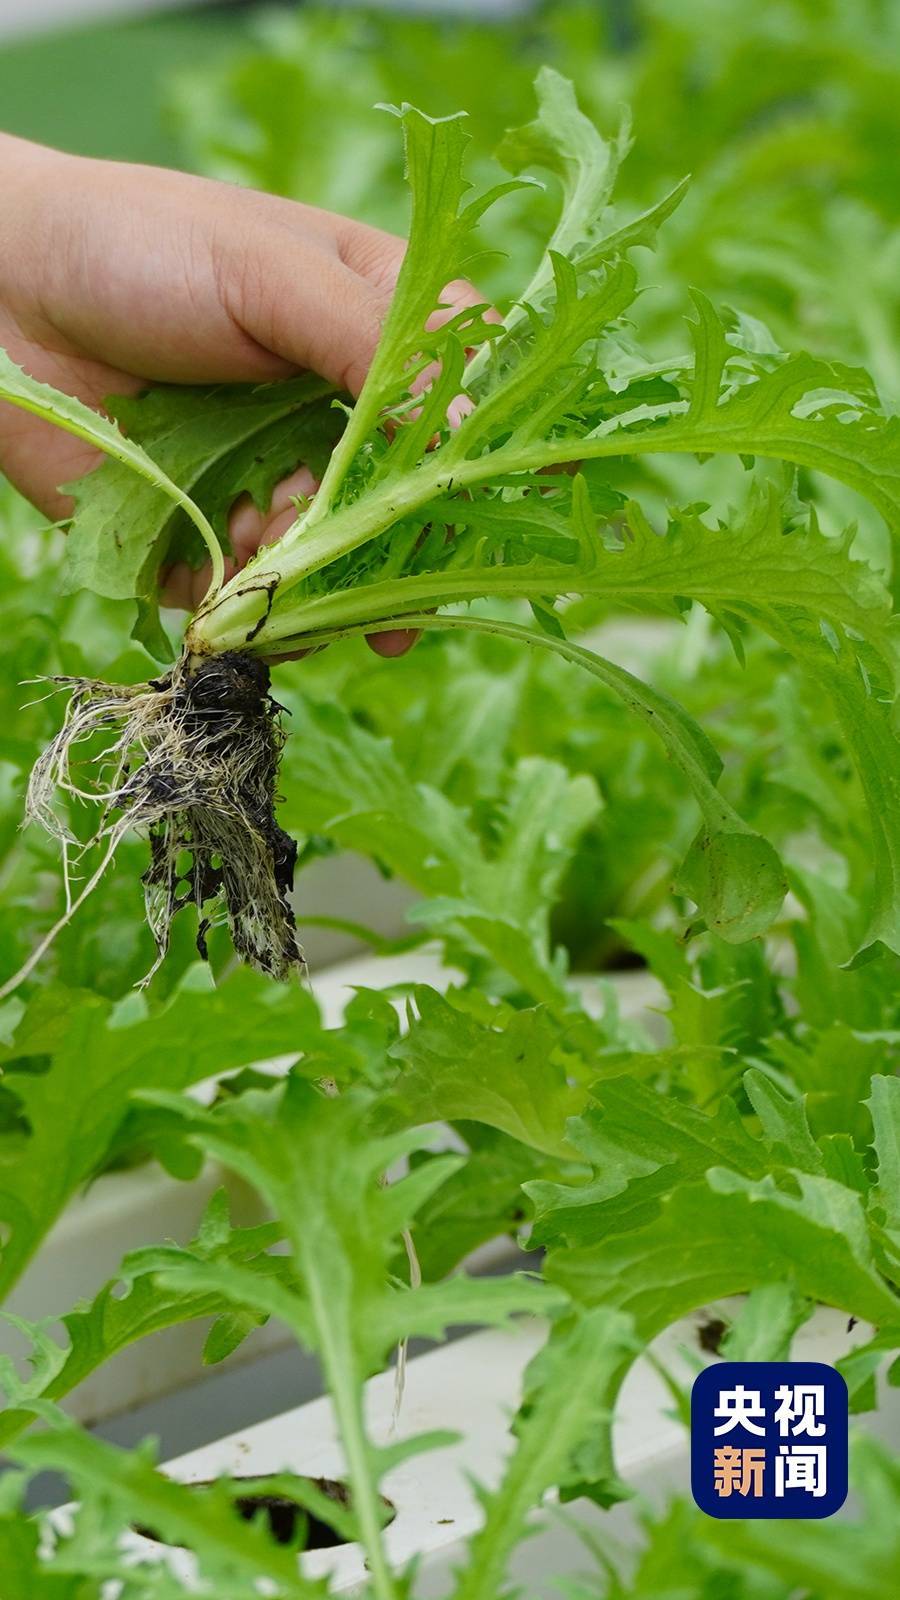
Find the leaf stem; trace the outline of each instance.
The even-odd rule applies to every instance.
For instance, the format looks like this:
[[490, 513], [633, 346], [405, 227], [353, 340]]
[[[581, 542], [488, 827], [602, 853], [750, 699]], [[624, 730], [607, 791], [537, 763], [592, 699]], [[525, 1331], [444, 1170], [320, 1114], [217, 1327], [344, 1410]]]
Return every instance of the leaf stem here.
[[[324, 518], [314, 500], [308, 515], [293, 526], [280, 542], [266, 549], [245, 573], [236, 575], [197, 615], [189, 633], [207, 652], [246, 648], [252, 634], [257, 650], [299, 635], [297, 616], [285, 602], [292, 588], [333, 561], [362, 546], [429, 502], [510, 474], [530, 473], [580, 460], [624, 457], [655, 453], [705, 453], [761, 456], [817, 468], [865, 495], [890, 524], [900, 517], [898, 495], [886, 474], [873, 471], [828, 440], [814, 442], [799, 429], [794, 437], [783, 423], [769, 436], [764, 428], [736, 424], [725, 417], [715, 434], [679, 414], [636, 434], [619, 425], [600, 435], [518, 443], [514, 440], [492, 451], [467, 456], [466, 424], [412, 472]], [[275, 605], [271, 605], [273, 581], [277, 584]]]
[[397, 1593], [384, 1548], [379, 1494], [374, 1482], [362, 1407], [362, 1392], [354, 1377], [356, 1364], [329, 1312], [328, 1289], [311, 1263], [307, 1261], [306, 1285], [313, 1317], [319, 1332], [320, 1355], [344, 1450], [353, 1506], [366, 1556], [367, 1565], [378, 1600], [397, 1600]]
[[208, 551], [211, 564], [211, 578], [208, 595], [218, 592], [225, 583], [224, 555], [218, 537], [205, 515], [186, 492], [167, 475], [138, 444], [129, 439], [108, 419], [73, 397], [59, 394], [50, 387], [33, 379], [13, 363], [5, 351], [0, 350], [0, 398], [15, 406], [47, 421], [124, 464], [166, 495], [185, 512], [199, 533]]
[[[403, 626], [415, 630], [458, 629], [504, 637], [547, 649], [573, 664], [581, 666], [623, 699], [632, 711], [648, 724], [662, 741], [673, 763], [680, 769], [690, 785], [709, 829], [713, 832], [730, 831], [747, 833], [751, 831], [714, 785], [722, 763], [704, 734], [679, 706], [614, 663], [583, 647], [516, 623], [469, 615], [423, 613], [403, 616]], [[295, 643], [308, 645], [329, 643], [361, 633], [369, 634], [397, 629], [397, 618], [372, 623], [368, 622], [314, 635], [305, 635]]]

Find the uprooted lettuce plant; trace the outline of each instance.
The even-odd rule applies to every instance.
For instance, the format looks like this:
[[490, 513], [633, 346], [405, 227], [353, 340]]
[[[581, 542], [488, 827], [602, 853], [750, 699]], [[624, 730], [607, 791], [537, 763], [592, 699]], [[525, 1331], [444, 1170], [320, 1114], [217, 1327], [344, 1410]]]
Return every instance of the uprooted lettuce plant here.
[[[627, 325], [638, 287], [629, 252], [649, 245], [683, 195], [683, 183], [639, 216], [621, 220], [609, 207], [627, 137], [606, 143], [579, 110], [569, 84], [546, 69], [538, 79], [538, 118], [506, 139], [500, 154], [513, 177], [473, 201], [466, 196], [464, 122], [400, 110], [413, 203], [408, 250], [371, 370], [354, 406], [306, 377], [259, 389], [169, 390], [112, 408], [124, 431], [3, 362], [0, 394], [99, 445], [113, 460], [80, 483], [68, 545], [68, 583], [138, 603], [137, 637], [163, 651], [155, 597], [159, 565], [180, 555], [211, 561], [210, 591], [188, 626], [181, 656], [149, 684], [123, 686], [71, 679], [65, 723], [33, 770], [26, 809], [64, 844], [68, 920], [101, 879], [127, 830], [148, 834], [145, 907], [161, 961], [177, 911], [195, 906], [201, 954], [210, 923], [227, 916], [236, 950], [261, 971], [284, 979], [303, 964], [289, 898], [296, 849], [274, 817], [282, 726], [269, 688], [268, 657], [398, 625], [478, 630], [537, 644], [593, 673], [654, 729], [693, 792], [703, 820], [678, 877], [697, 910], [696, 924], [735, 942], [763, 933], [781, 908], [787, 879], [775, 849], [741, 819], [716, 787], [722, 764], [704, 734], [678, 704], [565, 636], [565, 600], [587, 594], [676, 614], [697, 600], [735, 637], [748, 622], [767, 632], [822, 688], [854, 759], [869, 808], [874, 868], [868, 918], [855, 958], [900, 948], [900, 858], [897, 839], [900, 757], [890, 718], [894, 662], [889, 599], [879, 576], [852, 556], [853, 532], [827, 538], [798, 492], [794, 468], [830, 475], [866, 498], [895, 527], [900, 509], [897, 419], [885, 416], [871, 381], [858, 369], [753, 343], [698, 294], [688, 326], [691, 350], [656, 360], [635, 346]], [[471, 270], [472, 232], [486, 208], [529, 182], [528, 171], [547, 169], [562, 186], [561, 212], [540, 265], [501, 325], [477, 308], [435, 318], [444, 283]], [[654, 453], [739, 456], [749, 473], [740, 505], [671, 507], [662, 525], [605, 479], [600, 466]], [[302, 455], [321, 471], [321, 486], [285, 535], [225, 582], [223, 544], [227, 507], [246, 489], [260, 501]], [[96, 806], [98, 859], [74, 899], [67, 887], [74, 856], [84, 848], [68, 817], [71, 804]], [[460, 609], [470, 601], [530, 601], [535, 627]]]

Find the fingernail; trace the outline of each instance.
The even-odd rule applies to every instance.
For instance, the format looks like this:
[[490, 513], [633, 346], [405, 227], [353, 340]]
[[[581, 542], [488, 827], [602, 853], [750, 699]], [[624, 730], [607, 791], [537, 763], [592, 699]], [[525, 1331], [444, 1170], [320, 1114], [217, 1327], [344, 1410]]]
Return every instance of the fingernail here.
[[448, 406], [447, 417], [448, 423], [451, 429], [459, 427], [463, 420], [474, 411], [474, 403], [468, 395], [461, 393], [452, 400]]
[[367, 641], [374, 652], [384, 658], [391, 659], [404, 655], [416, 644], [421, 635], [420, 630], [391, 630], [367, 636]]

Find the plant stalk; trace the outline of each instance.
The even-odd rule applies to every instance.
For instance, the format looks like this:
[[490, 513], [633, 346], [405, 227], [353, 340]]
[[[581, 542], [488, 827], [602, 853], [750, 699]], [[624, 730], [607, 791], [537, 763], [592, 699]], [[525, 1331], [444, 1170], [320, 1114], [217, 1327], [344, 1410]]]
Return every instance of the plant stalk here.
[[376, 1600], [397, 1600], [397, 1592], [384, 1548], [380, 1497], [372, 1475], [362, 1404], [362, 1387], [354, 1382], [355, 1359], [346, 1346], [345, 1329], [330, 1313], [328, 1287], [322, 1281], [314, 1263], [301, 1248], [299, 1254], [304, 1263], [306, 1287], [314, 1320], [319, 1333], [319, 1352], [343, 1447], [352, 1497], [352, 1508], [358, 1524]]
[[[634, 435], [620, 427], [594, 437], [508, 444], [488, 453], [465, 457], [465, 426], [397, 486], [389, 484], [326, 517], [315, 499], [307, 513], [276, 544], [263, 550], [252, 564], [201, 605], [187, 633], [187, 647], [201, 655], [248, 648], [263, 654], [303, 638], [303, 603], [290, 605], [291, 589], [336, 560], [369, 542], [432, 500], [475, 487], [489, 479], [587, 460], [664, 452], [756, 454], [819, 468], [866, 495], [888, 519], [894, 508], [889, 496], [851, 460], [834, 449], [819, 448], [815, 455], [802, 439], [760, 436], [731, 425], [713, 439], [699, 435], [686, 417], [678, 416], [656, 429]], [[455, 598], [473, 598], [471, 586]], [[367, 589], [363, 584], [358, 591], [364, 603]]]

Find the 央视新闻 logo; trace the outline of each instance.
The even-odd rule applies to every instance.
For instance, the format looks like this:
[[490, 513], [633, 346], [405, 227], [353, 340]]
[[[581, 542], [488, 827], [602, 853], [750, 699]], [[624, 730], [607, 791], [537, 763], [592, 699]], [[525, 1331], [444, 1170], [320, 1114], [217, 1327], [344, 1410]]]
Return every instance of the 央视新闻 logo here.
[[845, 1381], [835, 1368], [818, 1362], [722, 1362], [703, 1370], [694, 1382], [691, 1400], [691, 1469], [693, 1498], [704, 1512], [718, 1518], [821, 1518], [837, 1512], [847, 1495], [848, 1396]]

